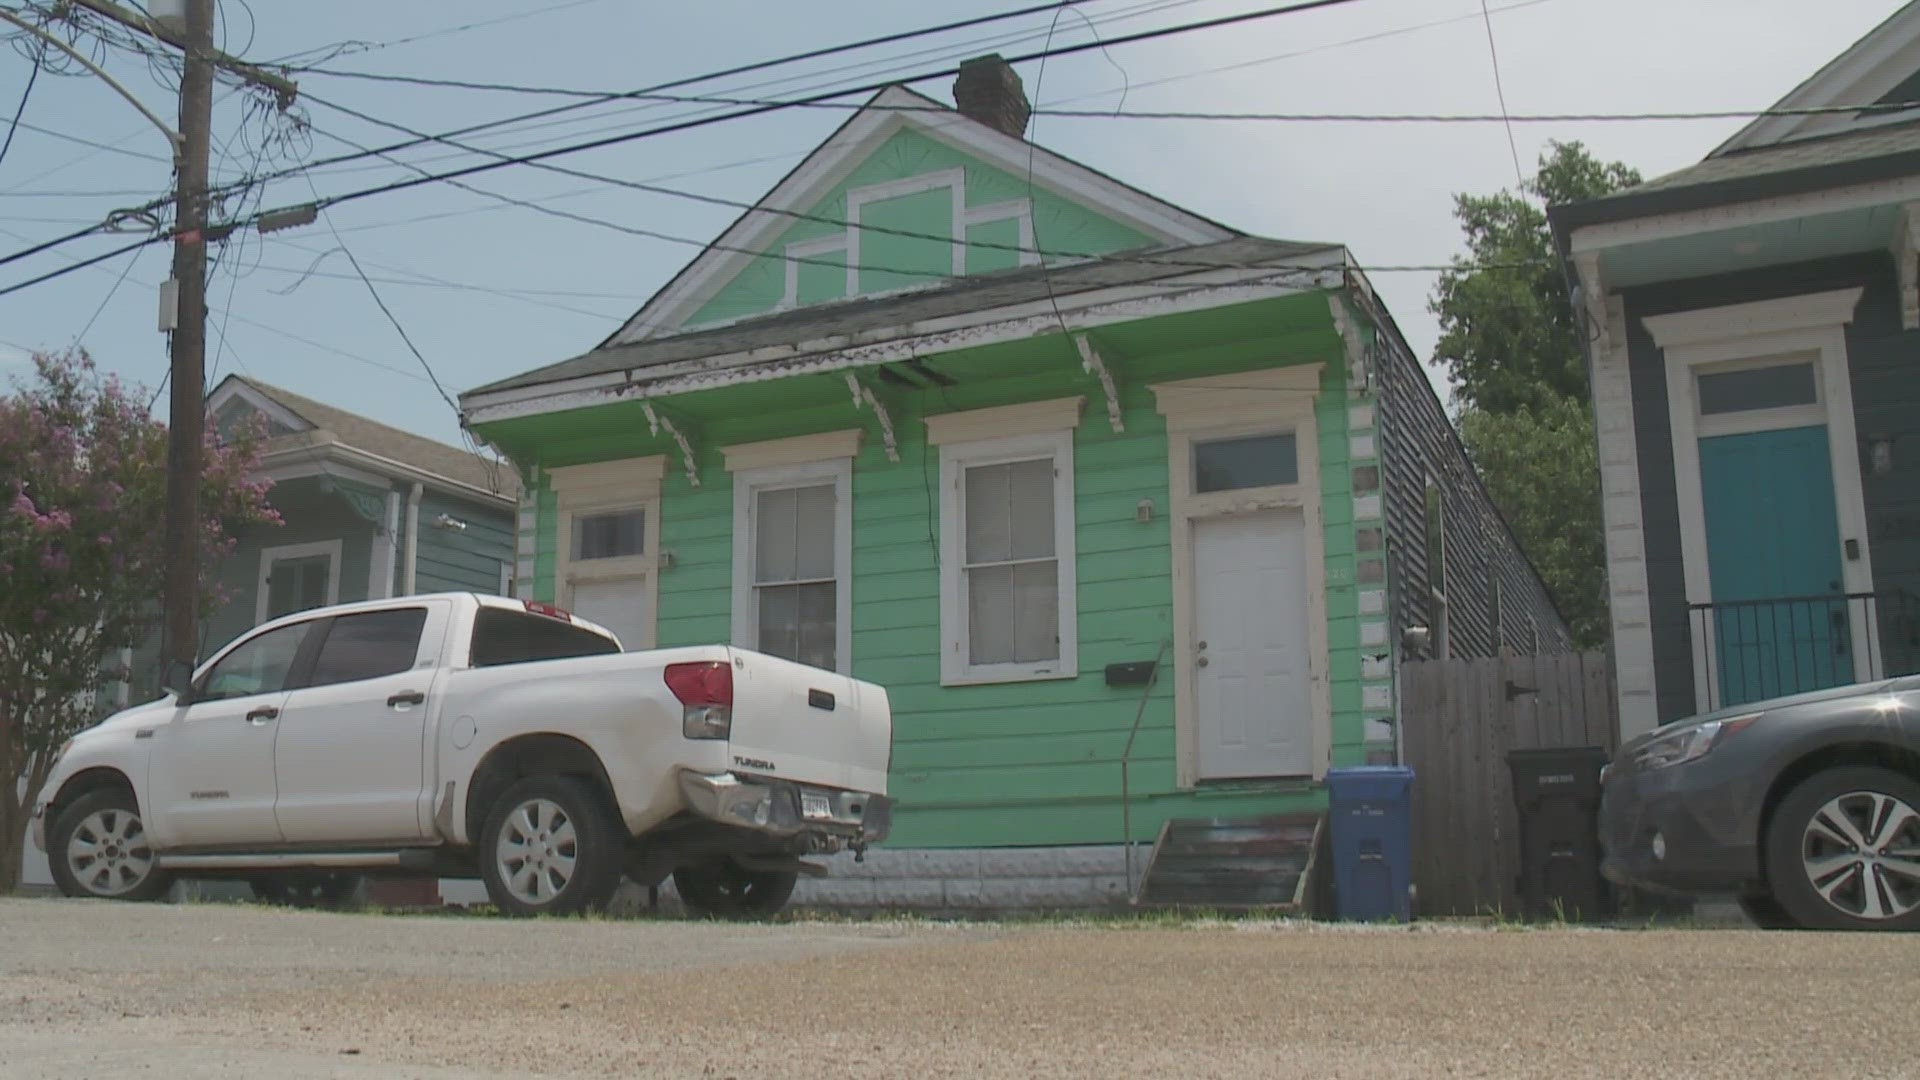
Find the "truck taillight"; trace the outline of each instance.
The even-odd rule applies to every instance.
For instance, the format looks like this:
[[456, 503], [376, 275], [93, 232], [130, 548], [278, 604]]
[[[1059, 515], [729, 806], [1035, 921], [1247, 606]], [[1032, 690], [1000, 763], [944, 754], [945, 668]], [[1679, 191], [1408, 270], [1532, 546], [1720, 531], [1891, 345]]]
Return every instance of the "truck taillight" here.
[[683, 735], [690, 739], [726, 739], [730, 736], [733, 683], [731, 666], [722, 661], [672, 664], [664, 669], [664, 682], [683, 706]]

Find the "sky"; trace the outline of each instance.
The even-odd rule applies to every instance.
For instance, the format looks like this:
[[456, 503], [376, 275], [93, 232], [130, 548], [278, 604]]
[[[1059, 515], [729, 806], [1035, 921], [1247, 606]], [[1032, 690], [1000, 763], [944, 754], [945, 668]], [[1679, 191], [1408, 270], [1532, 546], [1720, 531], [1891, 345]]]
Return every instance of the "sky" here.
[[[675, 243], [565, 219], [439, 183], [337, 205], [310, 226], [229, 241], [208, 290], [210, 383], [234, 371], [448, 442], [460, 441], [457, 418], [347, 261], [350, 251], [449, 394], [576, 355], [599, 343], [733, 219], [734, 210], [516, 167], [476, 175], [465, 182], [499, 195], [688, 241]], [[1499, 113], [1501, 89], [1513, 115], [1758, 109], [1772, 103], [1900, 6], [1889, 0], [1497, 0], [1414, 0], [1365, 1], [1018, 66], [1029, 95], [1045, 108], [1391, 114]], [[1552, 140], [1576, 140], [1651, 177], [1695, 162], [1742, 125], [1736, 120], [1534, 123], [1496, 124], [1218, 122], [1038, 116], [1028, 134], [1043, 145], [1191, 210], [1256, 235], [1346, 244], [1363, 267], [1441, 265], [1464, 250], [1451, 212], [1453, 195], [1512, 188]], [[221, 0], [223, 47], [248, 59], [441, 79], [621, 91], [871, 36], [1032, 5], [1034, 0], [943, 2], [717, 0], [674, 5], [613, 0], [337, 0], [324, 4]], [[40, 76], [0, 166], [0, 251], [15, 251], [166, 193], [171, 183], [165, 138], [98, 78]], [[307, 71], [299, 75], [310, 138], [261, 153], [276, 127], [245, 115], [248, 94], [217, 92], [215, 177], [226, 180], [326, 158], [406, 137], [335, 110], [336, 105], [421, 131], [442, 132], [568, 102], [568, 98], [379, 83]], [[0, 298], [0, 378], [24, 373], [29, 350], [83, 344], [103, 369], [157, 390], [168, 360], [155, 318], [170, 247], [159, 244]], [[1271, 6], [1273, 0], [1091, 0], [1058, 19], [1037, 15], [687, 88], [690, 93], [787, 96], [822, 84], [855, 85], [950, 67], [960, 57], [1076, 43]], [[844, 111], [792, 109], [567, 156], [555, 164], [742, 201], [754, 201], [845, 118]], [[470, 141], [517, 152], [654, 126], [698, 107], [631, 102], [491, 131]], [[418, 175], [385, 160], [361, 159], [270, 181], [228, 212], [285, 206]], [[1428, 356], [1439, 333], [1428, 306], [1435, 273], [1379, 271], [1370, 275], [1415, 349]], [[171, 120], [177, 105], [142, 57], [117, 53], [106, 67], [152, 110]], [[21, 54], [0, 54], [0, 124], [20, 101], [32, 64]], [[51, 251], [0, 268], [0, 288], [68, 263]], [[435, 171], [482, 159], [430, 145], [405, 157]], [[116, 233], [60, 248], [74, 259], [110, 251], [136, 237]], [[950, 77], [911, 85], [950, 102]], [[373, 46], [323, 60], [327, 48], [349, 41]]]

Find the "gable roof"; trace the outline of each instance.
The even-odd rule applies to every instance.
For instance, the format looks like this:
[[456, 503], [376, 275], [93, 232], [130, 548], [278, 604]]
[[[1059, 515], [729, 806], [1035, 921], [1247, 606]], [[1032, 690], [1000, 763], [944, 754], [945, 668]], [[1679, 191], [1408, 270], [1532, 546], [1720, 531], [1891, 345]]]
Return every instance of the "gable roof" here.
[[[1773, 110], [1799, 110], [1920, 101], [1912, 82], [1920, 70], [1920, 0], [1911, 0], [1773, 105]], [[1840, 112], [1808, 115], [1759, 116], [1709, 154], [1710, 159], [1802, 139], [1830, 136], [1885, 124], [1911, 121], [1917, 117], [1913, 109], [1891, 109], [1873, 113]]]
[[766, 249], [850, 173], [881, 143], [906, 127], [1019, 176], [1031, 174], [1033, 187], [1076, 199], [1148, 235], [1167, 248], [1225, 241], [1243, 234], [1167, 202], [1027, 140], [1010, 136], [916, 91], [895, 85], [879, 92], [757, 202], [601, 344], [601, 349], [673, 334], [707, 300], [756, 259], [766, 257]]
[[480, 455], [405, 431], [244, 376], [228, 375], [207, 399], [210, 413], [237, 396], [295, 431], [269, 439], [264, 448], [269, 452], [331, 441], [510, 499], [518, 497], [518, 481], [512, 467], [491, 463]]

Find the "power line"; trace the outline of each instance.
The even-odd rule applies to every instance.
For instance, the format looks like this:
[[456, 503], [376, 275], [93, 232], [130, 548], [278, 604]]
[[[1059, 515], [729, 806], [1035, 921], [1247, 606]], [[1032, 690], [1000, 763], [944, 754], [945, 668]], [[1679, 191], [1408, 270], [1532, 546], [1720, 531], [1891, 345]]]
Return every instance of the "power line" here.
[[3, 144], [0, 144], [0, 162], [4, 161], [21, 123], [21, 118], [28, 103], [42, 67], [41, 54], [36, 52], [27, 83], [20, 98]]
[[[272, 62], [272, 66], [284, 66], [294, 59], [309, 53], [325, 53], [325, 59], [312, 62], [317, 63], [327, 60], [410, 44], [553, 13], [601, 1], [597, 0], [567, 0], [530, 11], [520, 12], [375, 43], [352, 41], [297, 52]], [[296, 66], [287, 68], [290, 72], [306, 72], [314, 69]]]
[[[798, 99], [769, 102], [734, 111], [674, 121], [662, 125], [517, 156], [511, 159], [482, 164], [333, 198], [329, 204], [484, 172], [511, 165], [592, 150], [846, 96], [875, 93], [886, 88], [957, 75], [957, 65], [859, 86], [829, 90]], [[1008, 63], [1018, 63], [1213, 29], [1284, 15], [1353, 3], [1358, 0], [1302, 0], [1296, 3], [1137, 32], [1106, 40], [1058, 47], [1006, 58]], [[421, 138], [275, 172], [256, 179], [263, 182], [345, 161], [387, 154], [439, 139], [456, 138], [477, 131], [584, 107], [591, 102], [579, 102], [519, 117], [473, 126], [429, 138]], [[681, 80], [623, 95], [608, 95], [604, 100], [643, 95], [724, 76], [718, 74]], [[1083, 0], [1064, 0], [1059, 4], [1045, 6], [1044, 10]]]
[[1517, 181], [1521, 188], [1525, 188], [1526, 180], [1518, 151], [1503, 85], [1503, 81], [1492, 22], [1487, 0], [1480, 0], [1480, 4], [1489, 51], [1494, 82], [1498, 101]]
[[97, 141], [29, 123], [17, 121], [13, 126], [43, 135], [102, 151], [165, 165], [171, 165], [171, 161], [166, 158]]
[[132, 269], [140, 260], [146, 248], [142, 247], [136, 250], [123, 268], [118, 278], [81, 330], [75, 337], [75, 344], [82, 343], [87, 334], [114, 297]]

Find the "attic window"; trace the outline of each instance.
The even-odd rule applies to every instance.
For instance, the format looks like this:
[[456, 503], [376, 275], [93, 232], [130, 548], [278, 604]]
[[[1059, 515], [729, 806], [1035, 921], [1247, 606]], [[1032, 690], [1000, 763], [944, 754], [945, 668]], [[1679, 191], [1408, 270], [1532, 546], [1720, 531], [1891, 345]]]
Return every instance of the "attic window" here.
[[967, 205], [965, 169], [955, 168], [846, 190], [844, 229], [786, 245], [786, 279], [781, 311], [856, 296], [867, 296], [935, 287], [955, 278], [1037, 263], [1030, 200], [1024, 198], [971, 207]]

